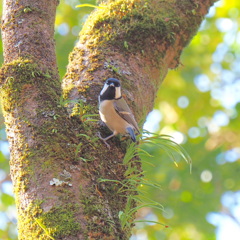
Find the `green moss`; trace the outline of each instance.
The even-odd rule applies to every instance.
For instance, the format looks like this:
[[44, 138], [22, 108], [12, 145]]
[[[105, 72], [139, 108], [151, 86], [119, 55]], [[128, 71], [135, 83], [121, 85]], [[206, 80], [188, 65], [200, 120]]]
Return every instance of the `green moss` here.
[[186, 34], [185, 41], [190, 38], [188, 36], [195, 33], [202, 18], [200, 11], [199, 11], [201, 3], [193, 2], [187, 0], [179, 1], [172, 0], [166, 1], [155, 1], [152, 3], [146, 0], [140, 0], [136, 1], [130, 0], [118, 0], [114, 1], [109, 1], [100, 5], [102, 8], [91, 14], [82, 30], [80, 34], [80, 42], [86, 43], [88, 47], [94, 49], [98, 46], [109, 43], [118, 47], [127, 52], [140, 52], [147, 47], [155, 46], [157, 42], [161, 44], [164, 42], [167, 45], [173, 45], [175, 42], [177, 33], [185, 32], [187, 31], [191, 34]]
[[[34, 186], [38, 188], [42, 184], [39, 180], [39, 169], [45, 170], [51, 168], [52, 173], [59, 171], [59, 158], [63, 161], [74, 160], [74, 152], [77, 146], [70, 141], [68, 136], [73, 136], [72, 132], [66, 126], [66, 121], [69, 121], [67, 114], [60, 104], [60, 83], [54, 73], [43, 71], [29, 59], [19, 59], [3, 66], [1, 70], [1, 101], [6, 119], [7, 128], [14, 132], [16, 140], [18, 144], [17, 148], [22, 150], [12, 152], [11, 162], [14, 179], [14, 189], [17, 205], [20, 206], [18, 210], [19, 220], [19, 233], [20, 239], [47, 239], [51, 236], [64, 236], [64, 234], [71, 234], [79, 231], [79, 225], [73, 216], [77, 206], [68, 205], [63, 207], [57, 207], [53, 208], [47, 213], [43, 213], [39, 202], [34, 202], [23, 208], [24, 204], [22, 198], [28, 189]], [[47, 232], [39, 226], [46, 226]], [[65, 151], [66, 147], [70, 151]], [[35, 138], [37, 138], [37, 145], [35, 139]]]
[[[23, 59], [21, 58], [4, 65], [1, 69], [0, 75], [1, 89], [1, 95], [3, 106], [3, 110], [8, 112], [13, 110], [16, 106], [22, 106], [25, 101], [28, 97], [28, 94], [22, 95], [21, 93], [23, 90], [29, 87], [33, 84], [37, 85], [40, 89], [43, 88], [48, 90], [53, 88], [46, 88], [46, 86], [43, 87], [43, 84], [47, 84], [50, 85], [54, 84], [54, 80], [49, 81], [49, 79], [53, 73], [45, 72], [41, 71], [37, 64], [32, 62], [32, 60], [28, 59]], [[56, 97], [57, 92], [52, 91], [51, 94], [52, 96]]]
[[[100, 232], [102, 237], [103, 236], [114, 236], [115, 234], [114, 228], [116, 223], [114, 222], [112, 218], [111, 219], [109, 213], [110, 209], [109, 206], [104, 206], [104, 200], [103, 198], [102, 200], [100, 195], [92, 195], [84, 197], [81, 201], [85, 217], [88, 223], [87, 228], [84, 234], [86, 239], [89, 239], [90, 236], [97, 236]], [[104, 237], [101, 239], [110, 239], [108, 238], [104, 238]]]
[[74, 85], [73, 84], [69, 84], [65, 86], [64, 85], [64, 89], [61, 101], [63, 102], [61, 102], [63, 105], [63, 107], [65, 103], [68, 103], [63, 101], [67, 99], [68, 99], [69, 96], [71, 92], [74, 88]]
[[87, 104], [86, 104], [84, 100], [79, 100], [77, 103], [76, 100], [72, 109], [72, 111], [70, 115], [71, 117], [75, 117], [79, 118], [81, 122], [91, 122], [96, 121], [96, 117], [98, 117], [98, 114], [93, 114], [95, 110], [95, 107], [91, 105]]
[[20, 239], [37, 239], [41, 240], [52, 239], [61, 239], [62, 237], [73, 236], [81, 229], [80, 223], [77, 222], [75, 218], [74, 213], [79, 207], [78, 205], [68, 204], [61, 207], [53, 207], [49, 212], [44, 212], [41, 207], [42, 201], [36, 201], [28, 205], [28, 206], [25, 210], [21, 209], [18, 214], [19, 222], [19, 235]]
[[[166, 12], [164, 15], [160, 12], [158, 7], [154, 8], [146, 1], [127, 1], [119, 0], [104, 5], [104, 8], [100, 9], [89, 17], [88, 22], [82, 30], [80, 34], [80, 41], [84, 42], [87, 41], [89, 47], [109, 42], [118, 46], [119, 47], [128, 51], [130, 49], [135, 51], [139, 50], [139, 43], [141, 43], [140, 45], [149, 43], [150, 38], [158, 39], [162, 41], [174, 42], [173, 36], [168, 37], [168, 32], [171, 32], [173, 20], [170, 22], [166, 21]], [[126, 49], [126, 42], [128, 47]]]
[[[27, 239], [37, 239], [41, 240], [46, 239], [46, 236], [41, 235], [42, 231], [35, 220], [42, 212], [42, 210], [40, 206], [42, 202], [43, 201], [36, 201], [31, 203], [29, 203], [27, 208], [23, 209], [18, 209], [18, 225], [19, 233], [18, 231], [19, 238], [20, 240]], [[18, 203], [16, 199], [16, 203], [18, 206]]]
[[[19, 91], [18, 87], [15, 87], [15, 81], [14, 77], [10, 77], [6, 78], [6, 83], [1, 89], [1, 94], [2, 102], [4, 102], [3, 109], [3, 110], [8, 112], [12, 110], [13, 110], [15, 104], [19, 103], [19, 99], [20, 99], [19, 95]], [[10, 90], [11, 88], [11, 92]]]
[[74, 236], [78, 233], [81, 228], [80, 223], [76, 221], [74, 214], [74, 212], [80, 207], [77, 205], [69, 204], [61, 207], [54, 207], [48, 212], [41, 214], [41, 216], [37, 219], [39, 220], [45, 225], [48, 230], [48, 231], [52, 237], [60, 239], [64, 237], [66, 238], [69, 234], [69, 236]]
[[87, 71], [89, 72], [93, 72], [100, 68], [102, 65], [98, 63], [92, 63], [91, 66], [91, 68], [88, 68]]

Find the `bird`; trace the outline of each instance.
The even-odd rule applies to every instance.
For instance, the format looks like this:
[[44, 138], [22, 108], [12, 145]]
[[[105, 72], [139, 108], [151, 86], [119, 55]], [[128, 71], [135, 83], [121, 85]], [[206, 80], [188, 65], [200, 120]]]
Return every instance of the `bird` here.
[[138, 125], [135, 119], [133, 114], [128, 105], [122, 96], [121, 91], [121, 85], [119, 80], [115, 78], [108, 78], [105, 83], [99, 95], [99, 112], [101, 120], [103, 121], [112, 132], [112, 134], [104, 138], [98, 133], [99, 138], [106, 144], [110, 150], [110, 146], [106, 141], [119, 134], [129, 134], [133, 142], [136, 142], [136, 137], [135, 132], [140, 133]]

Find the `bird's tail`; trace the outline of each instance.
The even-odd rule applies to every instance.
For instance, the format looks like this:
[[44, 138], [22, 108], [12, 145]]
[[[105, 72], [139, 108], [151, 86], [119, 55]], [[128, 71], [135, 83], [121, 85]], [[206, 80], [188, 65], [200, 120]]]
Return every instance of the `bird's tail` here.
[[135, 142], [136, 142], [136, 137], [134, 131], [134, 129], [130, 127], [129, 127], [125, 129], [127, 130], [127, 131], [131, 137], [132, 141]]

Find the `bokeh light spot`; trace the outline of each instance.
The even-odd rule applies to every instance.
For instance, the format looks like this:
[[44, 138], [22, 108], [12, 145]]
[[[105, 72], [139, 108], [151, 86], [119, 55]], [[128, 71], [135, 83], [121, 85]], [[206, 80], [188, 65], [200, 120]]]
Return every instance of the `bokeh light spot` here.
[[61, 35], [67, 35], [69, 32], [69, 27], [67, 23], [62, 23], [62, 24], [58, 26], [58, 33]]
[[193, 127], [188, 130], [188, 134], [190, 138], [196, 138], [200, 136], [200, 131], [198, 127]]
[[167, 219], [171, 219], [174, 215], [174, 211], [170, 208], [165, 208], [163, 214], [163, 216]]
[[187, 108], [189, 104], [189, 100], [186, 96], [182, 96], [178, 98], [177, 103], [180, 108]]
[[210, 83], [211, 83], [207, 75], [203, 74], [199, 74], [201, 75], [197, 75], [194, 80], [194, 82], [198, 89], [202, 92], [206, 92], [210, 90]]
[[218, 29], [222, 32], [226, 32], [232, 29], [233, 27], [233, 21], [231, 19], [227, 18], [220, 18], [216, 20], [216, 25]]
[[186, 136], [182, 133], [178, 131], [175, 131], [171, 133], [171, 137], [172, 136], [174, 141], [179, 144], [185, 143], [186, 141]]
[[230, 162], [234, 162], [238, 160], [239, 158], [240, 160], [240, 148], [233, 148], [233, 149], [226, 151], [225, 156], [226, 161]]
[[200, 177], [202, 181], [206, 183], [211, 181], [213, 176], [212, 177], [212, 172], [208, 170], [204, 170], [204, 172], [203, 170]]
[[229, 116], [228, 118], [227, 114], [222, 111], [217, 111], [214, 113], [213, 120], [218, 126], [224, 126], [228, 125], [229, 121]]
[[202, 117], [198, 119], [198, 123], [199, 127], [204, 128], [207, 126], [208, 122], [208, 121], [207, 117], [203, 117], [205, 116]]
[[227, 163], [226, 162], [224, 155], [224, 153], [220, 153], [216, 158], [216, 162], [220, 165]]
[[162, 119], [162, 115], [160, 111], [156, 109], [155, 109], [151, 111], [148, 115], [145, 123], [144, 124], [143, 129], [148, 131], [150, 132], [154, 132], [159, 128], [159, 124]]

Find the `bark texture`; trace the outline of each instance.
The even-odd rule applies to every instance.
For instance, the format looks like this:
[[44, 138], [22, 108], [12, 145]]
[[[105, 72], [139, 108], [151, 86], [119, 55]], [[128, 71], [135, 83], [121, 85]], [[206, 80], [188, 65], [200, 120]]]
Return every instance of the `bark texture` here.
[[[57, 71], [53, 35], [55, 12], [58, 0], [39, 0], [4, 0], [2, 28], [5, 61], [1, 71], [1, 99], [11, 153], [11, 174], [14, 185], [18, 215], [19, 239], [128, 239], [131, 233], [130, 227], [122, 228], [118, 215], [133, 203], [128, 200], [137, 184], [132, 184], [131, 175], [126, 172], [130, 167], [138, 171], [133, 161], [123, 165], [123, 159], [129, 142], [115, 138], [110, 141], [111, 151], [95, 136], [98, 130], [107, 135], [106, 130], [93, 121], [89, 121], [89, 114], [97, 113], [97, 97], [105, 80], [109, 77], [116, 77], [122, 81], [124, 96], [134, 111], [136, 118], [140, 123], [152, 108], [157, 91], [169, 68], [174, 68], [178, 66], [181, 52], [196, 32], [203, 18], [213, 1], [189, 0], [167, 0], [163, 1], [127, 0], [103, 1], [100, 7], [90, 15], [81, 32], [79, 42], [70, 55], [68, 69], [61, 88]], [[63, 99], [71, 100], [66, 111]]]

